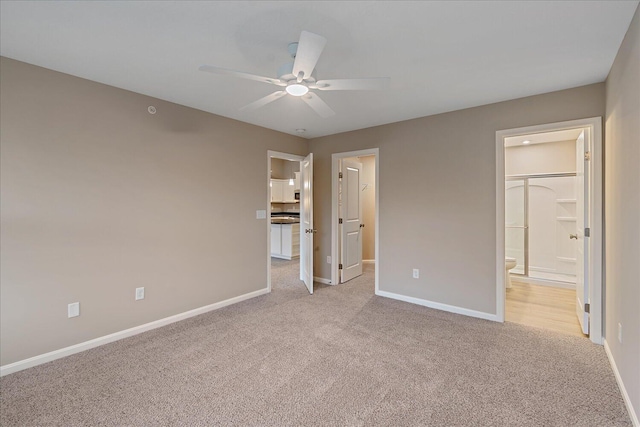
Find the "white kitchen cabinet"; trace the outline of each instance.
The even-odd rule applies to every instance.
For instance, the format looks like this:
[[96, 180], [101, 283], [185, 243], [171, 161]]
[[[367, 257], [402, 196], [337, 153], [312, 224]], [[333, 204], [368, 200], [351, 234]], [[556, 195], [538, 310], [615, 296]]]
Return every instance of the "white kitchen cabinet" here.
[[300, 251], [300, 227], [298, 223], [292, 224], [271, 224], [271, 256], [277, 258], [290, 260], [299, 257]]
[[290, 203], [295, 203], [295, 185], [291, 185], [289, 184], [289, 180], [285, 180], [284, 182], [283, 193], [283, 199], [282, 201]]
[[281, 224], [271, 224], [271, 252], [272, 256], [281, 254], [282, 241], [281, 234]]
[[280, 202], [284, 201], [284, 181], [276, 179], [271, 179], [271, 202]]
[[294, 183], [295, 183], [294, 187], [294, 191], [300, 191], [300, 172], [294, 172], [295, 176]]
[[290, 180], [271, 179], [271, 203], [296, 203], [295, 196], [295, 185], [289, 185]]

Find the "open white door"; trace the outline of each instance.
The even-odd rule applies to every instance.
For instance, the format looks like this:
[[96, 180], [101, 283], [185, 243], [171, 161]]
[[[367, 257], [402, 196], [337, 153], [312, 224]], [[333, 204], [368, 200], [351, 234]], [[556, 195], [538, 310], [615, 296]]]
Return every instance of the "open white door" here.
[[301, 218], [301, 228], [300, 232], [301, 238], [301, 250], [300, 279], [304, 282], [308, 289], [310, 294], [313, 294], [313, 238], [315, 231], [313, 227], [313, 193], [312, 189], [313, 179], [313, 155], [311, 152], [301, 163], [301, 210], [300, 214]]
[[588, 162], [589, 150], [589, 141], [585, 141], [585, 132], [582, 131], [576, 142], [576, 228], [577, 244], [576, 267], [576, 311], [583, 334], [589, 334], [589, 314], [584, 305], [589, 303], [589, 250], [588, 237], [585, 232], [589, 226], [589, 193], [590, 178]]
[[340, 263], [343, 267], [340, 271], [340, 283], [343, 283], [356, 277], [362, 275], [362, 225], [362, 206], [360, 186], [360, 180], [362, 168], [362, 164], [354, 161], [342, 160], [342, 177], [340, 185], [340, 218], [342, 221], [340, 225]]

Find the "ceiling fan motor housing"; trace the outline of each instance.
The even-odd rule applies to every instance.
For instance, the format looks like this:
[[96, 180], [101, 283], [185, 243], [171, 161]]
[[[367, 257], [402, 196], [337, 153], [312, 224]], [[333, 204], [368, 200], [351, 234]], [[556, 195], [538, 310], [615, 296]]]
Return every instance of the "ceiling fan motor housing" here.
[[[296, 80], [297, 76], [293, 75], [293, 69], [294, 63], [290, 62], [283, 65], [278, 69], [277, 74], [279, 79], [284, 82], [288, 82], [292, 80]], [[304, 78], [304, 82], [310, 84], [316, 82], [315, 69], [309, 78], [305, 79]]]

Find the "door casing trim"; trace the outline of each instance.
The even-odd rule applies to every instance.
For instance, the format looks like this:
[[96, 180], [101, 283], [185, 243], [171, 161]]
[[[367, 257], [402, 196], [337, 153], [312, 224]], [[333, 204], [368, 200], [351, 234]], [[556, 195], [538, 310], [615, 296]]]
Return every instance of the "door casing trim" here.
[[267, 240], [267, 292], [271, 292], [272, 289], [271, 284], [271, 188], [270, 184], [271, 178], [271, 159], [276, 158], [285, 160], [301, 162], [306, 157], [292, 154], [268, 150], [267, 153], [267, 181], [266, 183], [267, 193], [266, 205], [267, 203], [266, 216]]
[[338, 261], [337, 257], [339, 252], [338, 243], [338, 189], [339, 181], [338, 177], [340, 160], [345, 158], [363, 156], [374, 156], [375, 162], [375, 251], [375, 293], [377, 294], [379, 290], [379, 267], [380, 263], [379, 246], [379, 165], [380, 162], [379, 148], [368, 149], [337, 153], [332, 153], [331, 190], [331, 198], [332, 202], [331, 207], [331, 284], [334, 285], [339, 283]]
[[496, 313], [497, 321], [504, 322], [506, 297], [505, 290], [505, 169], [504, 139], [508, 137], [562, 130], [581, 128], [588, 128], [590, 133], [590, 143], [591, 159], [589, 166], [592, 179], [592, 185], [590, 191], [590, 198], [591, 202], [589, 208], [591, 233], [589, 243], [589, 299], [591, 310], [590, 316], [589, 337], [591, 341], [597, 344], [603, 344], [603, 290], [604, 286], [603, 271], [603, 203], [602, 199], [603, 173], [603, 154], [602, 117], [587, 118], [525, 127], [502, 130], [496, 132]]

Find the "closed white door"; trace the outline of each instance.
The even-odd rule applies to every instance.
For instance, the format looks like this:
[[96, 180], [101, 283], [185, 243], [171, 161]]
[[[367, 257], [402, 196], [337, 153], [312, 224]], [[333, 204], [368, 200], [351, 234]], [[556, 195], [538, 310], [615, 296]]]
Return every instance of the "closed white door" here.
[[342, 267], [340, 271], [340, 282], [342, 283], [352, 279], [362, 274], [362, 225], [362, 204], [360, 186], [360, 180], [362, 168], [362, 164], [354, 161], [342, 160], [342, 173], [340, 197], [341, 197], [340, 210], [340, 217], [342, 221], [341, 228], [341, 248], [340, 255]]
[[576, 311], [582, 330], [584, 334], [589, 334], [589, 315], [585, 308], [585, 304], [589, 302], [589, 246], [588, 241], [589, 237], [585, 235], [585, 228], [589, 228], [589, 190], [590, 180], [589, 167], [587, 158], [589, 151], [589, 140], [585, 140], [585, 132], [582, 131], [576, 142], [576, 230], [577, 244], [576, 267]]
[[302, 227], [300, 232], [301, 244], [301, 248], [300, 279], [304, 282], [308, 289], [310, 294], [313, 294], [313, 239], [315, 231], [313, 227], [313, 191], [312, 187], [313, 181], [313, 155], [311, 152], [301, 163], [301, 175], [302, 183], [300, 204], [301, 204], [300, 214]]

